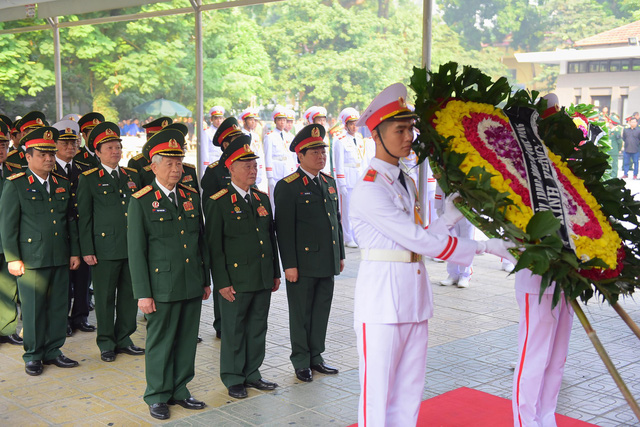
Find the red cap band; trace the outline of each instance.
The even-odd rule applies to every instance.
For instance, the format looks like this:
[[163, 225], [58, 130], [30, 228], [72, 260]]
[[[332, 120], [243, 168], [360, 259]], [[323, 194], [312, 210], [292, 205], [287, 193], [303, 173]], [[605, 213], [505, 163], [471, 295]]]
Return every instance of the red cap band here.
[[382, 107], [375, 112], [366, 120], [366, 124], [368, 128], [372, 131], [383, 121], [396, 115], [400, 113], [411, 112], [407, 107], [406, 104], [402, 98], [397, 100]]

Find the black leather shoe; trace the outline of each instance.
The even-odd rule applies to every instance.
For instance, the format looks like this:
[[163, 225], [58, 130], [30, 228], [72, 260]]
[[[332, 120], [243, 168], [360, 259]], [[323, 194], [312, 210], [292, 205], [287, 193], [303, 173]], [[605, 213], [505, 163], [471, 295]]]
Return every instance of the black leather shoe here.
[[228, 393], [231, 397], [239, 399], [246, 398], [248, 395], [245, 386], [242, 384], [239, 384], [231, 386], [228, 389]]
[[47, 365], [53, 364], [54, 365], [61, 368], [71, 368], [79, 366], [78, 362], [68, 358], [62, 354], [59, 355], [59, 356], [54, 359], [44, 361], [44, 364]]
[[189, 398], [181, 400], [176, 400], [172, 399], [167, 403], [170, 405], [176, 404], [186, 409], [195, 410], [200, 410], [205, 408], [206, 404], [203, 402], [196, 399], [190, 396]]
[[310, 382], [313, 380], [313, 376], [312, 372], [310, 368], [303, 368], [301, 369], [296, 369], [295, 371], [296, 377], [300, 380], [304, 382]]
[[66, 335], [67, 337], [71, 337], [73, 335], [73, 331], [72, 327], [68, 324], [67, 326]]
[[86, 321], [81, 321], [83, 322], [75, 323], [72, 327], [73, 330], [79, 330], [83, 332], [93, 332], [97, 331], [95, 326], [90, 324]]
[[116, 357], [116, 353], [112, 350], [108, 350], [110, 351], [105, 351], [101, 352], [101, 360], [105, 362], [111, 362], [115, 361]]
[[170, 415], [169, 409], [166, 403], [156, 403], [149, 406], [150, 415], [154, 418], [162, 420], [169, 419]]
[[14, 345], [23, 345], [23, 339], [17, 334], [16, 333], [6, 336], [0, 336], [0, 343], [6, 343]]
[[137, 356], [138, 355], [143, 355], [145, 354], [145, 350], [132, 344], [132, 345], [122, 348], [120, 348], [116, 349], [116, 353], [125, 353], [125, 354]]
[[278, 387], [278, 384], [263, 379], [259, 379], [259, 380], [253, 382], [249, 382], [245, 383], [245, 386], [248, 387], [255, 388], [259, 390], [273, 390]]
[[203, 342], [203, 341], [202, 337], [198, 336], [197, 339], [197, 343], [199, 343]]
[[88, 307], [89, 311], [94, 311], [94, 309], [95, 307], [93, 302], [91, 301], [90, 300], [89, 305]]
[[320, 373], [329, 375], [336, 374], [339, 372], [337, 368], [334, 368], [325, 364], [326, 363], [319, 363], [321, 364], [312, 365], [311, 368], [312, 369]]
[[40, 375], [43, 371], [43, 366], [41, 361], [30, 361], [25, 363], [25, 371], [28, 375], [32, 376], [36, 376]]

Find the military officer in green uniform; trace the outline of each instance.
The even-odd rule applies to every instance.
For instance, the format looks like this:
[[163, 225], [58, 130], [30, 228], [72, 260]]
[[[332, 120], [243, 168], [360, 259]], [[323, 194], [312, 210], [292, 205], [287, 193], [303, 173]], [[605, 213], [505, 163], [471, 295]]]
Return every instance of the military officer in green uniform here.
[[20, 165], [23, 169], [27, 167], [26, 155], [22, 140], [31, 132], [34, 130], [48, 125], [48, 124], [43, 113], [38, 111], [33, 111], [20, 118], [14, 125], [18, 133], [17, 139], [19, 142], [18, 147], [8, 153], [7, 161], [11, 163]]
[[[203, 201], [207, 201], [210, 196], [216, 193], [220, 190], [227, 187], [231, 181], [228, 169], [222, 161], [217, 161], [207, 166], [201, 181], [202, 187]], [[229, 117], [222, 122], [214, 135], [212, 142], [214, 146], [219, 147], [224, 151], [231, 141], [243, 134], [239, 124], [235, 117]]]
[[[23, 340], [16, 332], [18, 320], [18, 315], [17, 304], [18, 298], [16, 278], [8, 270], [8, 266], [3, 253], [0, 241], [0, 343], [7, 343], [15, 345], [23, 345]], [[6, 163], [7, 154], [10, 140], [10, 127], [3, 118], [7, 116], [0, 116], [0, 197], [5, 179], [14, 174], [21, 172], [21, 167], [13, 167]]]
[[[79, 176], [89, 168], [74, 160], [77, 150], [80, 133], [78, 123], [69, 119], [58, 122], [53, 125], [59, 132], [59, 136], [56, 142], [56, 163], [52, 172], [69, 180], [70, 190], [75, 213], [77, 219], [77, 189]], [[74, 330], [79, 330], [85, 332], [96, 332], [96, 327], [88, 322], [90, 307], [89, 287], [91, 283], [91, 273], [89, 265], [81, 261], [79, 268], [70, 272], [69, 293], [68, 299], [70, 312], [68, 321], [67, 336], [71, 336]]]
[[99, 167], [100, 163], [94, 152], [88, 147], [88, 139], [91, 132], [95, 126], [105, 121], [105, 117], [101, 113], [95, 112], [90, 112], [81, 117], [78, 121], [78, 124], [85, 143], [84, 146], [77, 146], [78, 151], [74, 158], [75, 161], [80, 163], [89, 168]]
[[[194, 188], [198, 191], [200, 189], [197, 178], [197, 173], [194, 165], [183, 162], [183, 173], [180, 182]], [[142, 169], [140, 173], [141, 178], [141, 182], [143, 186], [149, 185], [156, 178], [151, 168], [151, 164], [146, 164]], [[178, 130], [186, 137], [188, 130], [187, 126], [182, 123], [176, 122], [166, 126], [163, 130], [170, 129], [174, 129]], [[139, 160], [138, 165], [143, 164]]]
[[60, 350], [66, 339], [68, 300], [69, 269], [77, 269], [80, 263], [77, 227], [72, 209], [69, 184], [67, 180], [51, 173], [55, 163], [55, 143], [59, 132], [53, 127], [39, 127], [20, 140], [24, 146], [28, 167], [24, 172], [14, 175], [5, 182], [0, 207], [0, 231], [4, 253], [10, 273], [18, 277], [17, 281], [22, 308], [25, 370], [28, 375], [41, 375], [44, 363], [66, 368], [78, 366], [78, 362], [72, 360], [63, 355]]
[[[168, 117], [161, 117], [141, 126], [145, 129], [147, 140], [165, 127], [173, 123], [172, 119]], [[144, 172], [143, 167], [150, 165], [150, 161], [146, 159], [143, 153], [140, 153], [128, 160], [128, 167], [132, 168], [137, 170], [141, 177]]]
[[280, 273], [276, 240], [270, 201], [267, 195], [251, 187], [255, 184], [257, 173], [256, 156], [250, 148], [251, 139], [250, 135], [242, 135], [229, 144], [219, 160], [231, 173], [231, 184], [214, 194], [205, 206], [206, 233], [214, 282], [214, 297], [218, 297], [222, 320], [223, 336], [220, 353], [220, 372], [222, 381], [232, 398], [247, 398], [246, 386], [263, 390], [272, 390], [278, 387], [275, 383], [262, 379], [259, 369], [264, 359], [268, 316], [271, 294], [280, 287]]
[[138, 173], [133, 169], [118, 166], [122, 156], [122, 147], [119, 127], [113, 122], [104, 122], [95, 126], [89, 135], [87, 146], [99, 158], [101, 166], [84, 172], [79, 179], [78, 190], [78, 225], [81, 251], [84, 261], [92, 268], [95, 308], [98, 328], [96, 341], [101, 353], [101, 359], [106, 362], [114, 361], [118, 352], [136, 356], [144, 354], [144, 349], [134, 345], [130, 337], [136, 330], [137, 301], [134, 299], [127, 253], [127, 212], [131, 195], [141, 189]]
[[320, 171], [326, 166], [327, 157], [324, 140], [325, 130], [321, 124], [311, 124], [302, 129], [290, 144], [290, 150], [296, 152], [300, 165], [299, 170], [276, 183], [275, 196], [276, 228], [281, 259], [285, 273], [289, 312], [290, 335], [292, 348], [291, 359], [297, 378], [306, 382], [312, 381], [312, 369], [323, 374], [337, 374], [338, 370], [325, 364], [322, 357], [325, 347], [325, 339], [334, 286], [334, 276], [343, 270], [345, 257], [336, 186], [334, 179]]
[[155, 181], [134, 194], [129, 204], [128, 215], [128, 252], [134, 295], [142, 312], [147, 316], [146, 354], [145, 358], [147, 387], [143, 398], [149, 406], [151, 416], [158, 419], [169, 419], [168, 404], [178, 404], [188, 409], [202, 409], [206, 405], [192, 397], [186, 386], [194, 376], [194, 364], [202, 300], [207, 299], [211, 292], [208, 281], [208, 252], [204, 241], [203, 224], [199, 194], [194, 188], [181, 184], [184, 136], [179, 130], [172, 129], [161, 131], [151, 137], [143, 147], [144, 156], [150, 160], [156, 177]]

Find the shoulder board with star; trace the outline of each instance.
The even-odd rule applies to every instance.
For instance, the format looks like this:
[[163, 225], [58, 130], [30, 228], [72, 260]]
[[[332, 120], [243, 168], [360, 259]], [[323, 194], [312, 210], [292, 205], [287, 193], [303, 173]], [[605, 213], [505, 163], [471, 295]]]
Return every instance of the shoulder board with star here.
[[213, 163], [209, 165], [208, 164], [208, 168], [213, 168], [217, 166], [219, 162], [217, 161]]
[[178, 183], [178, 187], [179, 186], [191, 192], [196, 193], [198, 192], [194, 189], [194, 188], [182, 183]]
[[263, 194], [267, 196], [268, 196], [268, 193], [265, 192], [257, 188], [253, 187], [252, 186], [251, 191], [252, 191]]
[[16, 174], [15, 174], [5, 179], [12, 181], [16, 179], [26, 175], [26, 173], [25, 172], [21, 172]]
[[68, 181], [69, 179], [66, 177], [54, 171], [50, 172], [57, 177], [60, 178], [61, 178]]
[[149, 172], [147, 171], [151, 171], [151, 166], [150, 164], [148, 165], [143, 167], [143, 170]]
[[223, 189], [214, 194], [215, 195], [210, 196], [211, 199], [216, 200], [223, 196], [224, 195], [228, 193], [228, 189], [224, 188], [226, 189]]
[[285, 182], [290, 183], [294, 181], [301, 176], [300, 175], [298, 172], [296, 172], [292, 174], [284, 178], [283, 178]]
[[321, 171], [320, 170], [320, 174], [327, 178], [328, 178], [332, 180], [333, 180], [333, 177], [332, 176]]
[[127, 172], [138, 173], [138, 171], [134, 168], [126, 167], [122, 167], [123, 170], [124, 168]]
[[377, 176], [377, 171], [374, 169], [369, 169], [363, 178], [364, 181], [373, 182], [374, 182]]
[[137, 192], [131, 196], [137, 199], [152, 191], [153, 187], [151, 185], [147, 185]]
[[74, 163], [76, 163], [84, 166], [85, 167], [90, 167], [91, 165], [89, 163], [80, 161], [74, 159]]
[[22, 166], [19, 164], [11, 162], [5, 162], [5, 164], [13, 168], [22, 169]]
[[182, 163], [183, 167], [187, 167], [190, 168], [195, 169], [195, 165], [188, 163]]
[[18, 151], [18, 149], [14, 149], [14, 150], [9, 151], [7, 155], [8, 157], [13, 155], [17, 153]]
[[141, 153], [133, 157], [133, 160], [137, 161], [141, 159], [144, 155]]
[[97, 168], [93, 168], [88, 170], [82, 173], [86, 176], [89, 175], [94, 172], [98, 170], [99, 168], [95, 167]]

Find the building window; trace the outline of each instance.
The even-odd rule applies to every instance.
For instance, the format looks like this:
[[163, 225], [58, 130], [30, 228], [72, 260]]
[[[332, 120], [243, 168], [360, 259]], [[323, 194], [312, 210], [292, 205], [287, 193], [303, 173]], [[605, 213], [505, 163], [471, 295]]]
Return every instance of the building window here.
[[615, 72], [640, 71], [640, 59], [617, 59], [615, 60], [580, 61], [568, 62], [567, 74], [588, 73]]
[[633, 59], [632, 62], [631, 70], [634, 71], [640, 71], [640, 59]]

